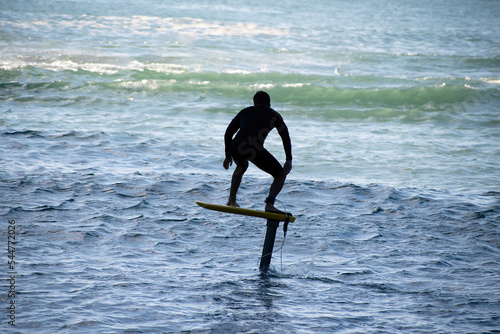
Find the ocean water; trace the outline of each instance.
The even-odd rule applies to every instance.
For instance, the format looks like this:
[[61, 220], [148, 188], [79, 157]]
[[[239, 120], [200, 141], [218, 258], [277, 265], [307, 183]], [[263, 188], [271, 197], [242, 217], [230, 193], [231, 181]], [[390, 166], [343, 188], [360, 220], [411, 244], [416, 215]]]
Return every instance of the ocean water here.
[[[182, 2], [144, 1], [0, 1], [0, 241], [1, 245], [0, 332], [14, 333], [499, 333], [500, 329], [500, 51], [499, 1], [333, 0], [254, 2], [227, 0]], [[292, 138], [294, 167], [278, 200], [297, 217], [285, 237], [279, 228], [270, 272], [263, 276], [258, 269], [266, 227], [264, 220], [207, 211], [195, 205], [195, 200], [224, 204], [228, 197], [231, 173], [222, 169], [224, 129], [237, 112], [251, 103], [254, 92], [264, 88], [271, 96], [273, 107], [284, 116]], [[271, 178], [251, 165], [239, 191], [240, 206], [263, 210]], [[265, 146], [283, 162], [284, 154], [279, 136], [273, 131]], [[14, 230], [16, 244], [9, 254], [8, 242]]]

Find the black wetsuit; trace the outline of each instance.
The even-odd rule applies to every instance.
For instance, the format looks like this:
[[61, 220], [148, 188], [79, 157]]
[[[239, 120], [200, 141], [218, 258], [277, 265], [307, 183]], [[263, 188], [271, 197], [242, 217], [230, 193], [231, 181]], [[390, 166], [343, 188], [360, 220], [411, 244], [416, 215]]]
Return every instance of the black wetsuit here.
[[[249, 160], [259, 168], [275, 177], [283, 173], [283, 168], [273, 155], [266, 150], [263, 145], [267, 136], [272, 129], [276, 128], [283, 141], [283, 144], [287, 160], [292, 160], [291, 143], [287, 127], [280, 114], [271, 108], [263, 105], [249, 107], [242, 110], [237, 114], [228, 126], [224, 137], [226, 158], [232, 157], [236, 164], [246, 170]], [[234, 138], [232, 136], [238, 132]]]

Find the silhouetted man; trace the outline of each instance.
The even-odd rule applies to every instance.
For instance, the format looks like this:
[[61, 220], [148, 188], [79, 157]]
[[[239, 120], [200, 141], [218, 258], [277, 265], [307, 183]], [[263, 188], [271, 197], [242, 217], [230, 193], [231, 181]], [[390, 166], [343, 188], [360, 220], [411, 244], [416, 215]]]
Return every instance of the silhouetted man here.
[[[228, 206], [239, 206], [236, 202], [236, 195], [243, 176], [248, 167], [248, 161], [250, 161], [262, 170], [273, 176], [274, 180], [269, 191], [269, 195], [266, 199], [265, 211], [272, 212], [282, 212], [274, 207], [275, 198], [281, 190], [287, 175], [292, 170], [292, 155], [291, 142], [287, 127], [280, 114], [270, 107], [270, 97], [265, 91], [259, 91], [253, 96], [254, 106], [248, 107], [240, 111], [234, 118], [228, 126], [224, 136], [225, 146], [225, 159], [223, 165], [227, 171], [234, 160], [236, 167], [232, 177]], [[270, 131], [276, 128], [282, 140], [284, 149], [286, 156], [286, 161], [283, 167], [281, 165], [273, 155], [264, 148], [264, 142]]]

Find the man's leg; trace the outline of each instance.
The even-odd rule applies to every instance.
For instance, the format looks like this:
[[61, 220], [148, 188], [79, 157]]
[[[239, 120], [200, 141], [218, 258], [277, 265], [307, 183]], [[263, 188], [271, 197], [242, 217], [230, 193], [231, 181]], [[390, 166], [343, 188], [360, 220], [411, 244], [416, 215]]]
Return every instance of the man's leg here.
[[248, 163], [246, 160], [245, 163], [243, 163], [237, 164], [235, 171], [233, 173], [231, 183], [231, 188], [229, 198], [227, 204], [228, 206], [232, 206], [239, 207], [239, 206], [236, 201], [236, 197], [243, 175], [246, 171], [248, 167]]
[[264, 171], [272, 175], [274, 179], [269, 191], [269, 195], [266, 201], [265, 211], [274, 212], [282, 212], [274, 207], [274, 201], [276, 197], [282, 189], [286, 178], [286, 174], [283, 168], [279, 162], [271, 153], [264, 149], [265, 150], [261, 150], [252, 162], [259, 168]]
[[275, 199], [279, 193], [282, 189], [285, 181], [286, 179], [286, 175], [283, 171], [280, 175], [275, 176], [272, 184], [269, 191], [269, 195], [266, 201], [265, 211], [274, 212], [280, 212], [281, 214], [281, 211], [274, 207], [274, 203]]

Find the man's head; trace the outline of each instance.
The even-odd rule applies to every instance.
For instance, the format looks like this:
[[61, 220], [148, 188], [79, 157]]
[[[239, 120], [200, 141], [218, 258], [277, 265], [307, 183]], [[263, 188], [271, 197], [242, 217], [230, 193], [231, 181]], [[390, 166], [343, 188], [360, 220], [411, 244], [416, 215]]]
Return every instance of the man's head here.
[[260, 105], [264, 105], [270, 107], [271, 103], [270, 102], [270, 97], [267, 92], [261, 91], [257, 91], [253, 98], [254, 104], [255, 106]]

